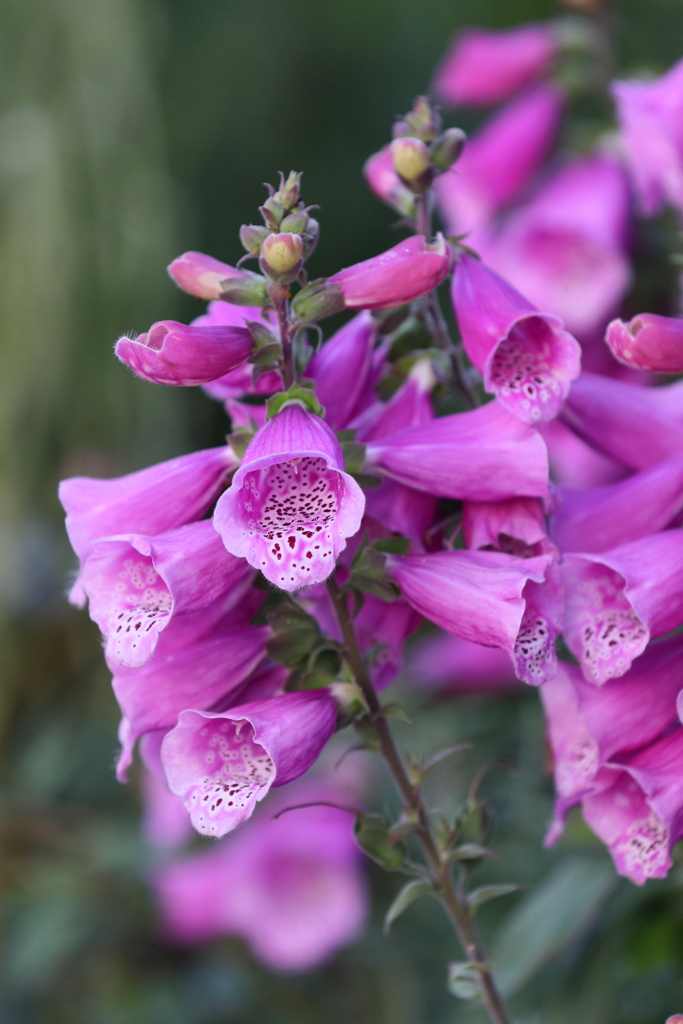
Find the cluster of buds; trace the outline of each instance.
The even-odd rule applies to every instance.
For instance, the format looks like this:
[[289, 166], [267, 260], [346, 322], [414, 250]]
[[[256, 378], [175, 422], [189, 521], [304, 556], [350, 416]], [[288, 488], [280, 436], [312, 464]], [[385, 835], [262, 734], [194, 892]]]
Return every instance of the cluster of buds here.
[[393, 166], [402, 183], [413, 193], [419, 195], [428, 191], [436, 175], [449, 169], [458, 159], [462, 152], [466, 139], [465, 133], [459, 128], [442, 129], [441, 118], [437, 108], [433, 107], [426, 97], [418, 97], [412, 110], [395, 123], [393, 131], [394, 139], [390, 147]]
[[300, 197], [300, 187], [301, 175], [292, 171], [286, 179], [280, 173], [280, 186], [277, 191], [268, 184], [269, 197], [259, 209], [265, 225], [241, 225], [240, 240], [247, 252], [258, 257], [261, 271], [271, 282], [285, 288], [301, 275], [305, 262], [314, 250], [318, 240], [319, 228], [318, 222], [310, 216]]

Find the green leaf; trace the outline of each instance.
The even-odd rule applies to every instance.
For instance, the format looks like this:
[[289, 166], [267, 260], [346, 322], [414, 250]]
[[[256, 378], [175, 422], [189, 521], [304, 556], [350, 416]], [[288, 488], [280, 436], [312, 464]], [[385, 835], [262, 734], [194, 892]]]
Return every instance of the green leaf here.
[[282, 349], [280, 343], [276, 341], [271, 344], [255, 349], [249, 358], [248, 362], [253, 364], [270, 368], [277, 365], [282, 356]]
[[410, 539], [400, 536], [394, 537], [389, 537], [381, 538], [375, 541], [370, 546], [375, 550], [387, 554], [405, 555], [409, 553], [410, 547]]
[[287, 602], [279, 605], [267, 614], [267, 621], [275, 635], [267, 644], [269, 657], [291, 669], [302, 667], [314, 649], [320, 642], [321, 636], [316, 620], [301, 609]]
[[435, 754], [424, 763], [421, 768], [421, 775], [423, 779], [439, 764], [448, 757], [467, 749], [471, 749], [472, 745], [468, 743], [464, 743], [451, 746], [440, 751]]
[[349, 582], [351, 587], [364, 593], [368, 593], [388, 603], [394, 602], [400, 594], [397, 588], [390, 582], [375, 578], [362, 573], [353, 572]]
[[354, 831], [356, 841], [361, 848], [369, 857], [386, 870], [391, 871], [399, 870], [403, 865], [405, 858], [405, 852], [403, 846], [399, 843], [393, 843], [389, 842], [388, 827], [381, 817], [374, 814], [363, 814], [357, 816]]
[[375, 489], [381, 486], [382, 482], [383, 482], [381, 477], [371, 474], [360, 472], [355, 472], [351, 474], [359, 485], [361, 487], [365, 489]]
[[432, 885], [422, 880], [417, 879], [407, 883], [399, 892], [390, 906], [385, 916], [383, 930], [385, 935], [389, 934], [392, 923], [415, 901], [423, 896], [433, 894], [434, 891]]
[[235, 454], [241, 460], [253, 436], [254, 432], [246, 427], [239, 427], [227, 437], [228, 443]]
[[498, 857], [499, 855], [483, 846], [475, 843], [465, 843], [457, 847], [450, 852], [447, 859], [449, 862], [453, 862], [471, 860], [477, 860], [488, 857]]
[[472, 1000], [481, 999], [481, 991], [479, 983], [479, 972], [467, 962], [456, 962], [449, 965], [449, 970], [447, 986], [452, 995], [464, 1000]]
[[391, 717], [399, 719], [409, 724], [412, 724], [405, 710], [397, 702], [391, 702], [381, 707], [381, 714], [385, 717]]
[[324, 410], [311, 389], [302, 382], [297, 385], [292, 385], [288, 391], [275, 393], [267, 402], [267, 418], [272, 419], [288, 402], [296, 402], [309, 411], [319, 416], [323, 416]]
[[275, 344], [280, 345], [279, 339], [276, 336], [266, 325], [258, 321], [245, 320], [244, 323], [258, 349], [266, 348]]
[[467, 894], [467, 899], [469, 908], [472, 915], [476, 913], [480, 906], [489, 901], [519, 890], [522, 886], [515, 884], [491, 884], [476, 889]]
[[366, 446], [363, 444], [354, 440], [346, 440], [341, 442], [341, 447], [344, 459], [344, 468], [347, 473], [352, 474], [360, 473], [362, 471], [366, 455]]

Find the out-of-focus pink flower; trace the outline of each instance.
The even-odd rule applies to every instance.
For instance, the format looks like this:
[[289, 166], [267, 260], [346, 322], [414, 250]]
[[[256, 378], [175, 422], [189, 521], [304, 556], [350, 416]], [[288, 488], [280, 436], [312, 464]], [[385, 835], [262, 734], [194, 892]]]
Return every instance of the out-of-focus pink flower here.
[[348, 798], [333, 782], [294, 786], [278, 800], [269, 799], [262, 812], [244, 829], [210, 849], [187, 857], [156, 870], [152, 882], [161, 910], [164, 934], [174, 942], [197, 943], [225, 935], [241, 936], [250, 946], [255, 956], [271, 969], [284, 972], [309, 971], [362, 933], [367, 911], [367, 895], [360, 863], [361, 855], [353, 837], [353, 816], [334, 807], [314, 806], [292, 811], [273, 821], [272, 814], [286, 806], [318, 800], [341, 802]]
[[616, 102], [623, 143], [634, 186], [644, 213], [650, 215], [656, 214], [666, 200], [683, 212], [683, 60], [679, 60], [666, 74], [650, 82], [628, 81], [617, 81], [612, 84], [612, 94]]
[[202, 834], [221, 837], [250, 817], [257, 803], [263, 799], [272, 786], [283, 786], [301, 776], [311, 767], [334, 732], [337, 718], [337, 702], [328, 689], [289, 693], [214, 713], [190, 709], [181, 712], [176, 726], [166, 735], [161, 748], [161, 759], [171, 791], [181, 798], [191, 817], [194, 827]]
[[559, 484], [578, 488], [595, 487], [618, 480], [626, 475], [628, 471], [626, 467], [594, 449], [576, 434], [560, 419], [556, 419], [540, 425], [538, 429], [547, 446], [551, 474], [554, 481]]
[[182, 846], [193, 834], [192, 824], [189, 816], [181, 801], [169, 790], [167, 785], [145, 770], [142, 776], [142, 791], [144, 810], [142, 825], [142, 835], [146, 842], [159, 849], [168, 849]]
[[152, 325], [148, 332], [133, 339], [125, 336], [118, 341], [114, 352], [120, 360], [132, 369], [137, 376], [154, 383], [189, 386], [204, 384], [236, 368], [247, 360], [253, 348], [253, 340], [245, 327], [190, 327], [173, 321], [162, 321]]
[[599, 554], [569, 554], [564, 557], [562, 571], [566, 592], [566, 610], [564, 634], [568, 647], [580, 662], [585, 677], [598, 685], [613, 677], [622, 676], [645, 649], [651, 637], [661, 636], [678, 627], [683, 621], [683, 530], [667, 530]]
[[354, 479], [345, 473], [342, 452], [336, 437], [322, 419], [293, 402], [287, 405], [253, 437], [230, 487], [218, 502], [213, 522], [230, 553], [244, 558], [281, 589], [291, 591], [325, 580], [333, 570], [338, 555], [345, 546], [346, 539], [358, 532], [365, 505], [364, 493]]
[[664, 317], [649, 313], [637, 315], [627, 323], [617, 319], [609, 324], [605, 339], [614, 356], [622, 363], [633, 368], [647, 370], [654, 372], [671, 374], [683, 372], [683, 318]]
[[361, 312], [334, 334], [312, 358], [306, 370], [306, 376], [316, 381], [316, 396], [324, 407], [326, 422], [335, 430], [344, 429], [354, 417], [361, 412], [366, 400], [368, 387], [371, 393], [378, 376], [377, 368], [373, 359], [377, 334], [376, 325], [370, 312]]
[[477, 240], [479, 251], [486, 262], [540, 308], [561, 318], [569, 331], [581, 335], [602, 326], [615, 309], [630, 285], [631, 271], [624, 250], [629, 204], [629, 197], [623, 172], [615, 161], [605, 156], [595, 155], [572, 162], [560, 170], [529, 203], [512, 213], [501, 229]]
[[368, 158], [363, 169], [364, 176], [370, 188], [377, 197], [407, 218], [414, 216], [415, 210], [414, 195], [400, 179], [395, 169], [390, 145]]
[[535, 23], [501, 31], [469, 29], [457, 35], [437, 70], [434, 83], [435, 94], [441, 102], [452, 105], [486, 105], [501, 102], [548, 71], [558, 48], [557, 33], [550, 24]]
[[517, 196], [539, 170], [557, 134], [563, 107], [564, 95], [556, 86], [543, 84], [512, 102], [487, 122], [468, 142], [461, 157], [450, 171], [438, 176], [434, 185], [440, 210], [449, 235], [470, 231], [487, 224], [495, 213]]
[[484, 693], [517, 688], [522, 684], [515, 675], [513, 663], [508, 653], [498, 648], [483, 646], [445, 632], [437, 632], [424, 640], [411, 651], [408, 657], [405, 674], [410, 683], [420, 688], [432, 689], [454, 694], [467, 693]]
[[550, 420], [556, 416], [569, 390], [570, 384], [580, 373], [580, 346], [563, 327], [562, 321], [556, 316], [541, 312], [504, 280], [478, 260], [463, 253], [454, 275], [452, 297], [465, 349], [474, 366], [483, 374], [486, 391], [494, 394], [507, 410], [528, 423]]
[[428, 243], [422, 235], [416, 235], [404, 240], [380, 255], [343, 269], [328, 279], [327, 286], [339, 289], [346, 309], [384, 309], [402, 305], [415, 299], [438, 286], [448, 273], [450, 266], [450, 250], [442, 236], [438, 236], [435, 243]]
[[366, 467], [410, 487], [438, 496], [479, 501], [496, 501], [521, 496], [546, 497], [548, 484], [547, 452], [543, 441], [534, 429], [506, 411], [496, 400], [476, 410], [445, 416], [367, 443]]
[[229, 302], [249, 306], [262, 306], [267, 296], [267, 281], [258, 274], [234, 268], [204, 254], [196, 252], [187, 252], [173, 261], [168, 268], [168, 273], [177, 285], [185, 291], [201, 299], [210, 300], [224, 299]]

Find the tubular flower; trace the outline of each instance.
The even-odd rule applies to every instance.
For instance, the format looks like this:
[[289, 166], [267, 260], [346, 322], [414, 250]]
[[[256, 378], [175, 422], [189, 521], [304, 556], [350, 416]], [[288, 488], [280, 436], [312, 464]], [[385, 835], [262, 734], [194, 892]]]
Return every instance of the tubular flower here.
[[217, 378], [243, 364], [251, 354], [253, 342], [247, 329], [243, 327], [202, 327], [188, 326], [172, 321], [163, 321], [152, 325], [148, 332], [135, 338], [123, 337], [115, 345], [115, 355], [141, 378], [159, 384], [190, 386], [204, 384]]
[[626, 323], [620, 320], [615, 320], [608, 326], [605, 340], [616, 359], [625, 365], [637, 369], [648, 370], [654, 372], [671, 374], [683, 372], [683, 318], [671, 318], [643, 312]]
[[251, 272], [234, 268], [204, 254], [196, 252], [188, 252], [174, 260], [168, 267], [168, 273], [177, 285], [190, 294], [205, 300], [223, 299], [236, 304], [250, 306], [259, 306], [265, 303], [267, 283], [264, 278]]
[[291, 591], [325, 580], [334, 569], [337, 556], [345, 547], [346, 539], [358, 532], [365, 504], [363, 493], [354, 479], [344, 472], [340, 446], [330, 428], [317, 416], [294, 403], [287, 405], [257, 433], [249, 445], [231, 486], [218, 502], [214, 516], [214, 524], [231, 554], [243, 557], [281, 589]]
[[344, 269], [329, 278], [326, 285], [330, 289], [339, 290], [343, 300], [343, 309], [384, 309], [404, 305], [438, 286], [448, 273], [450, 266], [450, 250], [442, 236], [438, 236], [436, 242], [430, 245], [422, 235], [415, 235], [399, 243], [384, 253]]

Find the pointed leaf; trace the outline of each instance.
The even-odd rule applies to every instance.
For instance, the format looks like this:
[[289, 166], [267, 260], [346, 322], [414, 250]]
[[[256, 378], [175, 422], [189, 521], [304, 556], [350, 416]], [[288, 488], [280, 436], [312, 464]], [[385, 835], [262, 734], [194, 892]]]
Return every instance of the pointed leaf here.
[[409, 538], [401, 536], [394, 536], [381, 538], [372, 542], [371, 547], [375, 550], [387, 554], [408, 555], [410, 547], [410, 542]]
[[357, 817], [354, 829], [356, 841], [363, 851], [372, 859], [387, 871], [397, 871], [403, 866], [405, 852], [400, 843], [390, 844], [388, 837], [388, 828], [384, 821], [378, 815], [370, 814], [362, 814]]
[[433, 887], [427, 882], [417, 879], [406, 884], [400, 891], [389, 908], [385, 917], [383, 930], [385, 935], [389, 933], [391, 925], [407, 908], [412, 903], [419, 898], [426, 895], [433, 894]]
[[447, 858], [449, 862], [472, 860], [476, 860], [487, 857], [500, 857], [498, 854], [478, 844], [472, 843], [466, 843], [457, 847], [450, 852]]
[[489, 901], [494, 899], [520, 890], [522, 886], [515, 884], [491, 884], [476, 889], [467, 894], [467, 899], [471, 915], [476, 913], [480, 906]]
[[381, 714], [385, 717], [392, 717], [397, 718], [409, 724], [412, 724], [405, 710], [396, 702], [391, 702], [381, 707]]
[[438, 764], [448, 757], [467, 749], [471, 749], [472, 745], [468, 743], [454, 745], [444, 749], [435, 754], [425, 762], [421, 769], [421, 773], [423, 778], [427, 776]]

